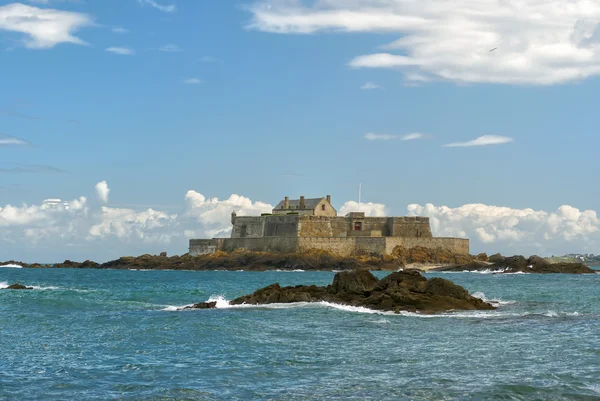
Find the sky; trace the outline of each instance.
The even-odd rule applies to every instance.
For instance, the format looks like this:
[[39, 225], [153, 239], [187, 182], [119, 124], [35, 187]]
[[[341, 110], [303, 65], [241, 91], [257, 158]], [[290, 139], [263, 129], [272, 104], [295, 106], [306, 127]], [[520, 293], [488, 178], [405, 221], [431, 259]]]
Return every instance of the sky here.
[[[600, 3], [587, 0], [420, 0], [230, 0], [31, 0], [22, 2], [0, 1], [0, 259], [46, 262], [92, 259], [104, 261], [135, 253], [186, 253], [189, 239], [229, 235], [231, 210], [250, 215], [268, 211], [284, 197], [319, 197], [330, 194], [339, 213], [357, 209], [358, 185], [362, 184], [362, 209], [371, 215], [430, 216], [434, 235], [470, 237], [472, 252], [555, 255], [573, 252], [600, 253], [598, 161], [600, 115], [597, 110], [600, 87]], [[69, 201], [69, 207], [47, 203], [46, 199]]]

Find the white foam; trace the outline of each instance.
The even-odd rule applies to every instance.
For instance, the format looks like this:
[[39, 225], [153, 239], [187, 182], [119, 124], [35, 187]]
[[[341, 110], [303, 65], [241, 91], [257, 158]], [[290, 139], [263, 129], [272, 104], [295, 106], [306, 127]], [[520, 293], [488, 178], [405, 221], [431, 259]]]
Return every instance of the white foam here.
[[35, 290], [55, 290], [60, 289], [59, 287], [51, 286], [47, 287], [35, 286], [30, 286]]
[[301, 269], [285, 270], [278, 269], [274, 271], [279, 272], [304, 272], [306, 271]]
[[476, 292], [470, 295], [474, 296], [472, 297], [478, 298], [484, 301], [492, 304], [495, 306], [505, 305], [512, 304], [516, 303], [516, 301], [506, 301], [499, 299], [488, 299], [483, 292]]
[[8, 287], [9, 286], [8, 282], [0, 282], [0, 289], [3, 289]]
[[169, 305], [164, 308], [160, 310], [162, 311], [179, 311], [184, 309], [187, 307], [193, 306], [193, 304], [190, 304], [188, 305], [177, 306]]
[[0, 268], [22, 268], [24, 267], [16, 264], [7, 264], [5, 265], [1, 265]]
[[379, 311], [363, 307], [340, 304], [322, 301], [317, 303], [315, 303], [326, 307], [349, 312], [362, 313], [370, 314], [387, 315], [387, 314], [394, 315], [394, 313], [392, 312]]

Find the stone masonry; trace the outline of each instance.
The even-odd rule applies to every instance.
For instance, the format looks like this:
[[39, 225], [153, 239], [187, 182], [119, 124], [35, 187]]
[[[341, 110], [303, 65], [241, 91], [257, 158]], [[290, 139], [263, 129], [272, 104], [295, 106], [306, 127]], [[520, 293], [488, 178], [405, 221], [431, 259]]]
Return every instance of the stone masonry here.
[[377, 254], [390, 254], [395, 246], [403, 246], [410, 249], [417, 246], [446, 249], [456, 253], [469, 253], [469, 239], [433, 237], [427, 217], [367, 217], [361, 212], [353, 212], [343, 216], [337, 216], [337, 211], [331, 206], [331, 196], [320, 198], [291, 200], [287, 197], [274, 208], [271, 214], [264, 214], [260, 216], [239, 216], [232, 212], [232, 229], [231, 238], [205, 239], [191, 239], [189, 251], [192, 256], [214, 253], [218, 251], [232, 252], [238, 250], [274, 252], [295, 252], [313, 249], [326, 250], [341, 256], [347, 256], [362, 252]]

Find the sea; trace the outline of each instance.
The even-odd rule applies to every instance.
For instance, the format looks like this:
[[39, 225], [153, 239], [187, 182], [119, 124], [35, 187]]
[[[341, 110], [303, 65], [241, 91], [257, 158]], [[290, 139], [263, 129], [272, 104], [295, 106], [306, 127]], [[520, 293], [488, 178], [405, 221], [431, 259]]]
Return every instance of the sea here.
[[[35, 288], [29, 291], [0, 290], [0, 400], [466, 400], [600, 400], [600, 275], [432, 273], [426, 277], [443, 277], [465, 287], [470, 293], [498, 306], [495, 311], [453, 312], [435, 315], [381, 313], [362, 308], [326, 303], [277, 304], [268, 306], [228, 306], [227, 301], [275, 282], [285, 285], [311, 284], [326, 285], [332, 281], [335, 272], [282, 271], [262, 272], [234, 271], [139, 271], [76, 269], [21, 269], [13, 267], [0, 267], [0, 289], [16, 282]], [[184, 305], [216, 299], [218, 308], [210, 310], [180, 310]], [[389, 273], [373, 272], [381, 278]]]

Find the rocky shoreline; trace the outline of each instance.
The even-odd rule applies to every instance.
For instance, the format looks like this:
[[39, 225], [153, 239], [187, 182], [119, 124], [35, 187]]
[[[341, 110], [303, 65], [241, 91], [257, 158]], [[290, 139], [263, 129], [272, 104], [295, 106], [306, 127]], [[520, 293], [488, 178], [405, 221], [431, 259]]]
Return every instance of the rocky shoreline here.
[[6, 261], [0, 265], [17, 265], [26, 268], [77, 268], [145, 270], [235, 270], [257, 271], [280, 270], [302, 270], [345, 271], [361, 269], [395, 271], [402, 268], [414, 268], [418, 270], [437, 271], [491, 271], [499, 273], [513, 273], [517, 272], [538, 273], [592, 274], [597, 272], [581, 263], [557, 263], [553, 264], [538, 256], [527, 258], [522, 256], [504, 257], [498, 254], [489, 257], [485, 254], [474, 255], [453, 253], [443, 249], [431, 249], [420, 247], [410, 248], [396, 247], [390, 255], [374, 255], [366, 254], [351, 256], [339, 256], [326, 251], [309, 251], [301, 253], [275, 253], [240, 251], [231, 253], [219, 252], [210, 255], [192, 256], [188, 254], [169, 256], [164, 252], [158, 255], [125, 256], [102, 264], [92, 261], [76, 262], [68, 260], [52, 265], [35, 263], [31, 264], [15, 261]]
[[[332, 284], [325, 287], [312, 285], [310, 286], [302, 285], [290, 287], [282, 287], [277, 283], [268, 286], [248, 295], [231, 300], [230, 305], [239, 305], [243, 304], [260, 305], [278, 303], [314, 302], [328, 302], [395, 313], [408, 312], [432, 314], [458, 310], [491, 310], [495, 309], [492, 305], [478, 298], [471, 296], [466, 289], [442, 278], [435, 278], [427, 279], [418, 272], [413, 270], [392, 273], [379, 281], [370, 271], [361, 269], [347, 272], [340, 272], [335, 275]], [[216, 302], [204, 302], [182, 309], [209, 309], [216, 308]]]

